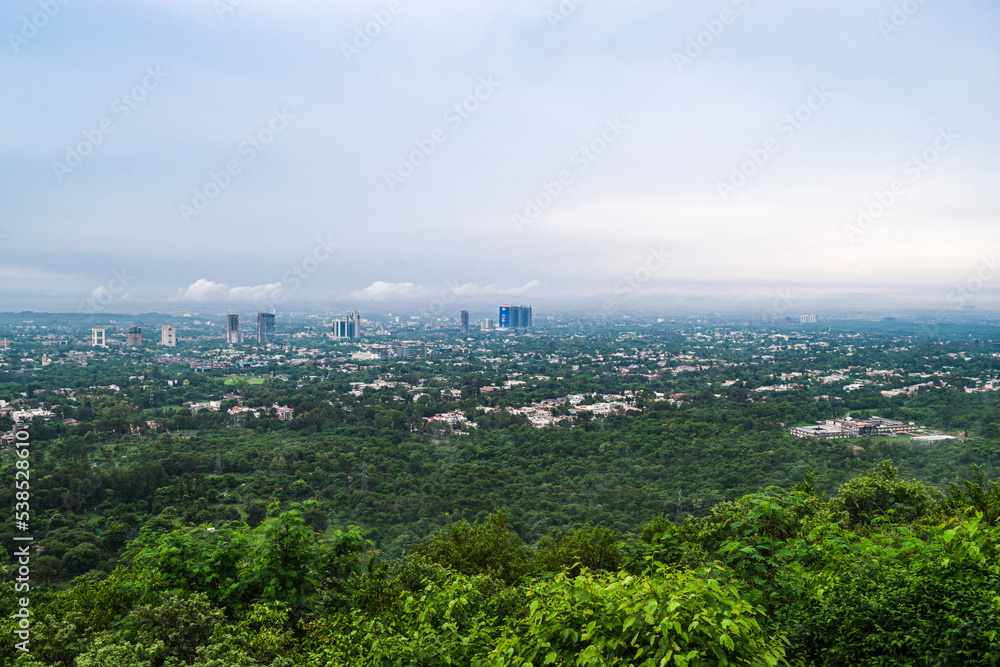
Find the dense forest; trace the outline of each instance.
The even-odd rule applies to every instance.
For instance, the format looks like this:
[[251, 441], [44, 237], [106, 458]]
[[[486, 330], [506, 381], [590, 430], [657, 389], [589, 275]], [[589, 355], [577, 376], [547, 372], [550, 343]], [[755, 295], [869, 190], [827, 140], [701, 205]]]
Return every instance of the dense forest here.
[[[677, 524], [660, 515], [627, 536], [600, 524], [551, 532], [529, 547], [513, 532], [508, 512], [491, 513], [478, 522], [454, 521], [390, 561], [381, 560], [357, 527], [320, 534], [305, 521], [313, 501], [283, 509], [274, 502], [256, 527], [237, 520], [212, 527], [165, 519], [144, 528], [108, 577], [80, 576], [68, 590], [33, 593], [31, 652], [18, 655], [10, 639], [3, 645], [5, 663], [26, 666], [271, 665], [720, 665], [995, 665], [1000, 657], [1000, 564], [1000, 487], [977, 471], [944, 494], [901, 476], [888, 462], [843, 484], [832, 498], [816, 491], [811, 475], [789, 491], [774, 487], [714, 506], [707, 515]], [[7, 591], [4, 636], [15, 638], [14, 592]]]

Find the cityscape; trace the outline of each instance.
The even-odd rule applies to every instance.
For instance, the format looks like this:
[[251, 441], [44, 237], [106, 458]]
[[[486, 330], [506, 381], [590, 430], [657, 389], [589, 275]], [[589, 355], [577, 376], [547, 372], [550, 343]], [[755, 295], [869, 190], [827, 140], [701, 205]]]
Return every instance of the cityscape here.
[[0, 591], [0, 667], [709, 667], [1000, 666], [1000, 258], [1000, 3], [984, 0], [835, 2], [499, 0], [452, 2], [270, 0], [8, 1], [0, 4], [4, 130], [0, 135]]
[[[241, 327], [238, 313], [227, 312], [224, 338], [227, 344], [232, 345], [252, 340], [260, 344], [274, 343], [276, 315], [272, 313], [258, 312], [256, 318], [256, 328], [248, 337]], [[485, 316], [479, 323], [479, 331], [526, 332], [531, 329], [532, 315], [531, 306], [513, 306], [506, 304], [499, 307], [497, 320]], [[363, 320], [359, 311], [352, 309], [344, 316], [332, 318], [329, 322], [329, 337], [333, 340], [353, 341], [362, 339]], [[108, 336], [108, 328], [91, 328], [90, 346], [95, 347], [106, 347], [123, 343]], [[165, 347], [177, 347], [177, 326], [163, 324], [160, 328], [159, 345]], [[142, 327], [133, 325], [126, 328], [124, 344], [129, 347], [143, 347]], [[388, 352], [402, 356], [414, 355], [407, 349], [421, 344], [414, 341], [406, 341], [402, 346], [394, 347], [376, 346], [381, 351], [383, 347]], [[469, 312], [463, 310], [460, 314], [460, 333], [469, 334]], [[58, 344], [70, 344], [69, 340], [63, 339]], [[7, 346], [8, 342], [5, 338], [2, 345]], [[387, 358], [383, 355], [372, 358]], [[426, 356], [422, 351], [418, 356]]]

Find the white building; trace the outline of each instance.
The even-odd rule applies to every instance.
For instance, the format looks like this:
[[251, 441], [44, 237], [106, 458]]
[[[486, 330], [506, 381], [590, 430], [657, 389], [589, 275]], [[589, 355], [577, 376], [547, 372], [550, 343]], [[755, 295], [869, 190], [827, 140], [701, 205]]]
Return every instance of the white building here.
[[171, 347], [176, 346], [176, 328], [169, 325], [163, 325], [161, 328], [161, 345]]

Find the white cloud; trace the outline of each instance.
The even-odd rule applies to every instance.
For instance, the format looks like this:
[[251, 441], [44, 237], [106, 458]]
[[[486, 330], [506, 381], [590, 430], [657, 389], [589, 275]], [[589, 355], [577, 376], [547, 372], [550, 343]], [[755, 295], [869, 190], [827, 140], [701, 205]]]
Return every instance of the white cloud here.
[[445, 281], [443, 287], [437, 290], [433, 288], [410, 282], [392, 283], [394, 282], [377, 281], [365, 288], [353, 291], [348, 295], [350, 299], [379, 302], [434, 299], [448, 303], [456, 297], [474, 298], [479, 297], [498, 297], [522, 295], [541, 285], [541, 280], [531, 280], [523, 285], [512, 287], [504, 287], [493, 284], [481, 286], [473, 282], [460, 283], [453, 281]]
[[227, 285], [202, 278], [180, 291], [174, 300], [194, 302], [230, 301], [259, 302], [272, 301], [280, 297], [284, 286], [279, 282], [261, 285], [229, 287]]
[[514, 296], [521, 295], [541, 285], [541, 280], [532, 280], [519, 287], [502, 287], [492, 284], [484, 286], [480, 286], [472, 282], [468, 282], [463, 284], [454, 284], [446, 282], [445, 292], [450, 292], [456, 296], [472, 297], [479, 296]]
[[418, 297], [423, 287], [410, 282], [400, 283], [393, 283], [381, 281], [376, 281], [364, 289], [352, 291], [349, 296], [354, 299], [366, 301], [375, 301], [379, 302], [395, 300], [403, 300]]
[[281, 282], [245, 287], [234, 287], [229, 290], [229, 299], [239, 301], [267, 302], [271, 302], [279, 299], [283, 292], [283, 287]]
[[483, 288], [481, 293], [485, 295], [512, 296], [522, 295], [541, 285], [541, 280], [532, 280], [527, 283], [519, 287], [503, 288], [493, 285], [488, 285]]

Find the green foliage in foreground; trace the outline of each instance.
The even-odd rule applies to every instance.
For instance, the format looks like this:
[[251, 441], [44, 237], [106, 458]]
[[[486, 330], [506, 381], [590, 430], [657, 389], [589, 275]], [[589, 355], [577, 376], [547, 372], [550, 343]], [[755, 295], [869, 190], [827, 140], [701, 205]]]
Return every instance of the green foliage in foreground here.
[[[517, 538], [504, 511], [476, 523], [453, 522], [395, 561], [380, 561], [356, 528], [323, 536], [304, 522], [308, 508], [279, 511], [254, 529], [239, 522], [217, 529], [178, 527], [144, 535], [129, 546], [126, 559], [108, 578], [79, 577], [68, 591], [34, 593], [31, 655], [16, 652], [10, 639], [0, 646], [2, 664], [36, 667], [289, 667], [441, 665], [517, 666], [570, 665], [823, 665], [1000, 665], [1000, 535], [997, 488], [977, 473], [942, 497], [884, 464], [844, 485], [832, 500], [816, 493], [810, 479], [788, 491], [773, 487], [715, 507], [708, 515], [677, 526], [660, 516], [622, 540], [600, 525], [552, 533], [532, 549]], [[14, 625], [8, 607], [0, 631], [9, 638]]]

